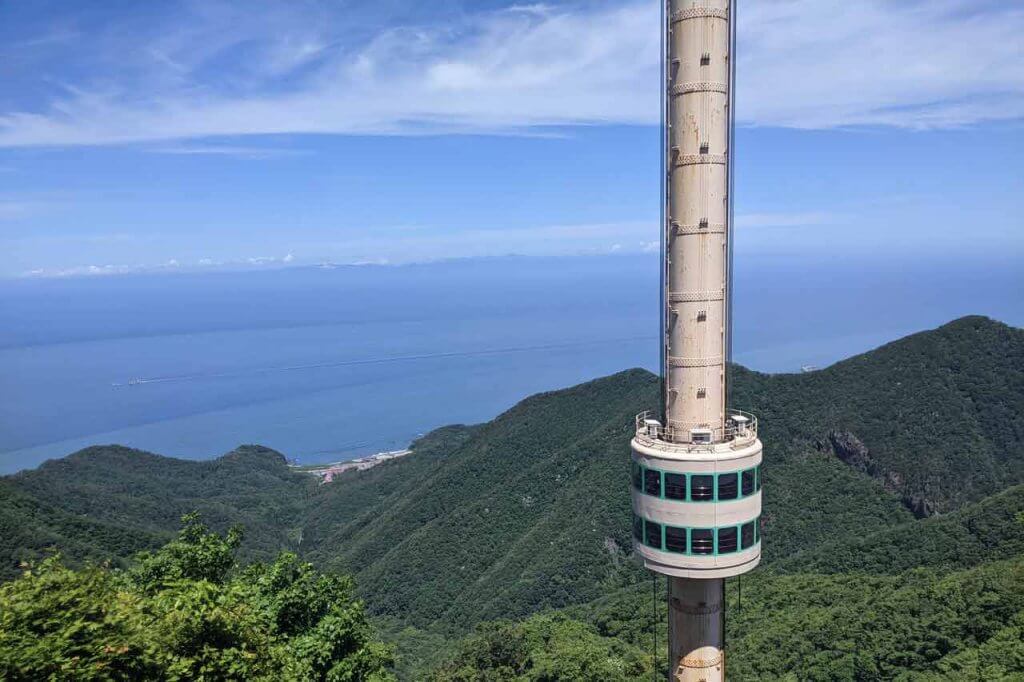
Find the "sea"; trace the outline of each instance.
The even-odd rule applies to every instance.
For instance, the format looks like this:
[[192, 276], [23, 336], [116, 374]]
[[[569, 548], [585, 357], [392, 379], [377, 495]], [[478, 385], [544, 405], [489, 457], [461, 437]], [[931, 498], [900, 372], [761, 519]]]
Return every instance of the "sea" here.
[[[415, 438], [442, 425], [488, 421], [530, 394], [562, 388], [632, 367], [656, 370], [659, 292], [656, 254], [545, 258], [503, 257], [396, 266], [310, 266], [261, 271], [0, 280], [0, 473], [16, 472], [91, 445], [116, 443], [177, 457], [207, 460], [248, 442], [272, 447], [297, 463], [334, 462], [408, 446]], [[999, 256], [891, 261], [837, 256], [825, 258], [789, 257], [738, 259], [735, 286], [734, 360], [764, 372], [798, 372], [821, 367], [963, 315], [980, 313], [1020, 327], [1024, 324], [1024, 271], [1019, 260]]]

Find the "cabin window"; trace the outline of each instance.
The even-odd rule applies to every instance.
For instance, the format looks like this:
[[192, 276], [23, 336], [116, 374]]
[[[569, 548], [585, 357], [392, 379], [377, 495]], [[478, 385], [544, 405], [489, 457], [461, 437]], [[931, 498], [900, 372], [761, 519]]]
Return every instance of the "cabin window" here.
[[701, 57], [700, 62], [701, 66], [706, 66], [710, 65], [711, 57], [710, 53], [703, 53]]
[[702, 322], [707, 320], [707, 311], [705, 310], [700, 310], [697, 314], [697, 318], [696, 318], [698, 322]]
[[742, 548], [745, 549], [752, 547], [755, 543], [755, 528], [756, 522], [752, 521], [742, 525], [741, 534]]
[[644, 490], [648, 495], [659, 496], [661, 495], [661, 472], [654, 470], [648, 469], [644, 471]]
[[746, 471], [742, 472], [742, 494], [744, 497], [752, 495], [755, 491], [755, 473], [754, 468]]
[[686, 474], [665, 473], [665, 497], [669, 499], [682, 500], [686, 499]]
[[700, 399], [706, 398], [706, 389], [704, 388], [698, 388], [696, 392], [696, 396], [699, 400]]
[[685, 528], [666, 527], [665, 532], [665, 543], [667, 551], [677, 553], [686, 553], [688, 544], [687, 541], [687, 532]]
[[708, 154], [709, 152], [709, 143], [705, 142], [700, 145], [700, 154]]
[[718, 554], [727, 554], [737, 551], [737, 531], [736, 527], [728, 527], [718, 529]]
[[756, 468], [756, 481], [755, 490], [761, 490], [762, 484], [762, 478], [761, 465]]
[[644, 521], [640, 516], [634, 516], [633, 521], [633, 537], [638, 541], [643, 541]]
[[631, 469], [632, 484], [635, 489], [640, 490], [642, 489], [642, 469], [638, 463], [634, 462], [633, 461]]
[[662, 549], [661, 525], [647, 520], [645, 522], [645, 543], [649, 546], [656, 549]]
[[691, 475], [690, 480], [690, 499], [693, 501], [710, 501], [714, 499], [714, 477], [710, 475]]
[[738, 475], [735, 473], [723, 474], [718, 476], [718, 487], [717, 500], [732, 500], [737, 499], [738, 493]]
[[695, 529], [691, 531], [692, 553], [699, 555], [710, 555], [714, 553], [714, 531], [710, 529]]

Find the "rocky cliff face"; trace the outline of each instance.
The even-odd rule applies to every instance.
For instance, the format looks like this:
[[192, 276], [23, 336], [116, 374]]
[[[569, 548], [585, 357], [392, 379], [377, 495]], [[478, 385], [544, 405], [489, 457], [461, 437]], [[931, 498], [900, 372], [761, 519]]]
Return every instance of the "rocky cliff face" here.
[[823, 452], [830, 452], [847, 465], [880, 481], [889, 492], [899, 495], [904, 506], [918, 518], [928, 517], [935, 513], [935, 505], [922, 494], [907, 494], [904, 478], [896, 471], [887, 471], [873, 458], [870, 450], [856, 435], [848, 431], [830, 431], [825, 439], [816, 442], [816, 448]]

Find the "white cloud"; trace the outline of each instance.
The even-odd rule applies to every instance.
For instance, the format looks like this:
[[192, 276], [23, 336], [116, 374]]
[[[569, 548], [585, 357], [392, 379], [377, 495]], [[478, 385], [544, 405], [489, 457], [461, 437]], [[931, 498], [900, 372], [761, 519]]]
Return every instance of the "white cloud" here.
[[92, 276], [105, 276], [178, 272], [188, 272], [213, 269], [260, 269], [270, 266], [282, 267], [293, 263], [295, 258], [291, 253], [283, 257], [257, 257], [226, 261], [219, 261], [204, 257], [194, 262], [184, 262], [173, 257], [161, 263], [111, 264], [98, 265], [92, 264], [59, 268], [36, 268], [22, 274], [23, 277], [40, 278], [58, 278]]
[[306, 150], [271, 147], [223, 145], [193, 145], [177, 144], [177, 145], [153, 147], [145, 149], [151, 153], [190, 156], [220, 156], [251, 160], [257, 160], [296, 156], [308, 154]]
[[[271, 4], [265, 13], [246, 13], [226, 3], [204, 2], [143, 34], [116, 43], [76, 42], [75, 50], [110, 50], [106, 65], [130, 63], [130, 78], [113, 67], [89, 80], [70, 84], [65, 94], [43, 106], [0, 113], [0, 146], [102, 144], [276, 133], [402, 134], [460, 132], [522, 132], [538, 126], [617, 123], [653, 124], [657, 116], [657, 3], [646, 1], [554, 7], [541, 4], [515, 5], [500, 11], [478, 12], [453, 23], [386, 28], [358, 44], [327, 31], [346, 26], [346, 12], [328, 16], [295, 3]], [[744, 124], [806, 128], [883, 125], [917, 128], [955, 126], [1024, 117], [1024, 7], [1016, 3], [978, 4], [977, 0], [932, 0], [925, 2], [881, 0], [764, 0], [741, 3], [739, 117]], [[227, 149], [186, 147], [176, 153], [227, 153]]]
[[840, 0], [766, 0], [742, 4], [741, 24], [739, 114], [749, 124], [817, 128], [866, 125], [883, 125], [916, 128], [946, 127], [1024, 118], [1024, 6], [1019, 3], [988, 3], [977, 0], [861, 0], [853, 3]]

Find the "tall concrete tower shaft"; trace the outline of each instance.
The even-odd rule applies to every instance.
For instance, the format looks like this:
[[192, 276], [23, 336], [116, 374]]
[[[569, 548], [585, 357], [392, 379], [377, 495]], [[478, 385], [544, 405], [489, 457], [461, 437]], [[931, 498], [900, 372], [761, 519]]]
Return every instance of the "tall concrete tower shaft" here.
[[761, 463], [762, 450], [756, 417], [728, 406], [726, 365], [730, 355], [731, 222], [735, 48], [735, 0], [665, 0], [665, 186], [663, 326], [664, 410], [660, 414], [645, 412], [637, 417], [632, 449], [632, 485], [634, 548], [649, 569], [668, 576], [670, 679], [674, 682], [713, 682], [725, 680], [724, 579], [750, 571], [760, 562]]
[[732, 78], [730, 0], [669, 0], [666, 44], [667, 108], [666, 284], [666, 355], [665, 400], [667, 427], [686, 433], [694, 429], [709, 429], [711, 439], [720, 439], [726, 420], [726, 365], [729, 331], [728, 311], [731, 119], [730, 94]]

